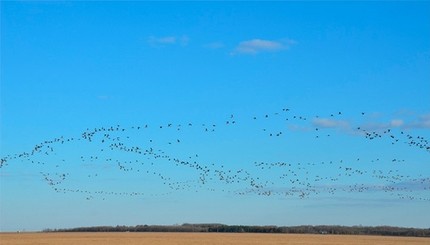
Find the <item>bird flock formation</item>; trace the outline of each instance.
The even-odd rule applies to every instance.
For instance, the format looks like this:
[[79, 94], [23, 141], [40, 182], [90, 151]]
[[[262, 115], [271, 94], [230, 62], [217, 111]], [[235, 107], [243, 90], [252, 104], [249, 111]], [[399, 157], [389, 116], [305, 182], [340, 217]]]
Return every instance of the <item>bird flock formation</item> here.
[[[284, 108], [276, 112], [240, 117], [232, 114], [215, 123], [187, 122], [182, 123], [144, 124], [129, 126], [118, 125], [105, 127], [88, 128], [78, 136], [72, 137], [62, 136], [36, 144], [31, 150], [1, 157], [0, 170], [20, 164], [37, 172], [40, 181], [59, 193], [74, 193], [83, 194], [87, 200], [98, 198], [104, 199], [109, 196], [163, 196], [182, 191], [201, 192], [219, 192], [242, 196], [249, 195], [307, 198], [314, 196], [330, 196], [338, 194], [379, 193], [406, 200], [430, 201], [430, 173], [413, 169], [425, 165], [408, 160], [409, 154], [399, 154], [398, 150], [419, 154], [429, 161], [430, 141], [423, 136], [412, 135], [411, 130], [393, 126], [371, 127], [365, 124], [352, 126], [341, 111], [322, 116], [309, 116], [294, 114], [290, 108]], [[352, 149], [347, 150], [348, 155], [342, 154], [346, 148], [357, 147], [364, 156], [351, 155]], [[363, 112], [354, 116], [365, 120], [367, 115]]]

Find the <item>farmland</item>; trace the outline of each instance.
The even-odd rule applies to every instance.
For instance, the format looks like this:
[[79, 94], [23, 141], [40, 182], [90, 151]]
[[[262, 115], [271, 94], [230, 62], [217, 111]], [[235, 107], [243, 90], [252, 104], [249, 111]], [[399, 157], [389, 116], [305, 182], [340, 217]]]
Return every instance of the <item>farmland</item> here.
[[115, 233], [0, 233], [0, 241], [2, 245], [25, 245], [30, 244], [63, 245], [88, 244], [86, 245], [113, 244], [140, 244], [163, 245], [175, 244], [176, 245], [195, 245], [199, 244], [212, 245], [221, 244], [225, 245], [232, 244], [238, 245], [245, 244], [268, 244], [272, 245], [279, 244], [357, 244], [403, 244], [430, 244], [430, 238], [403, 237], [351, 235], [318, 235], [296, 234], [284, 234], [226, 233], [148, 233], [119, 232]]

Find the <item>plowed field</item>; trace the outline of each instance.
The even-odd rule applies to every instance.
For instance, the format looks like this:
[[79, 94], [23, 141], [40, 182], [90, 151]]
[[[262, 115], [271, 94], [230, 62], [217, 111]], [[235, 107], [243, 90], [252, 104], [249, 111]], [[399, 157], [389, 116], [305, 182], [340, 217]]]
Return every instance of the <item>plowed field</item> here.
[[228, 245], [248, 245], [253, 244], [257, 245], [266, 244], [270, 245], [281, 244], [328, 244], [332, 245], [341, 244], [355, 244], [359, 245], [368, 244], [388, 244], [393, 245], [397, 244], [401, 245], [414, 244], [430, 244], [430, 238], [397, 237], [375, 236], [334, 235], [271, 234], [252, 234], [222, 233], [0, 233], [0, 245], [83, 245], [81, 244], [91, 245], [126, 244], [131, 245], [143, 244], [154, 245]]

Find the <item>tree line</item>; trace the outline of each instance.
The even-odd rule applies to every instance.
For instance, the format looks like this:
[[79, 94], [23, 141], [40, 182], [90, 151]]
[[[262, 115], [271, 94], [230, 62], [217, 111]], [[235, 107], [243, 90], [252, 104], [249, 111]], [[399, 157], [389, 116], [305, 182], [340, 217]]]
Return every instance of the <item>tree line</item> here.
[[46, 229], [42, 232], [212, 232], [235, 233], [280, 233], [303, 234], [328, 234], [351, 235], [373, 235], [396, 236], [430, 237], [430, 229], [410, 228], [386, 226], [377, 226], [373, 227], [369, 226], [339, 226], [323, 225], [313, 226], [309, 225], [295, 226], [256, 226], [236, 225], [214, 224], [190, 224], [186, 223], [181, 225], [147, 225], [125, 226], [104, 226], [82, 227], [63, 229]]

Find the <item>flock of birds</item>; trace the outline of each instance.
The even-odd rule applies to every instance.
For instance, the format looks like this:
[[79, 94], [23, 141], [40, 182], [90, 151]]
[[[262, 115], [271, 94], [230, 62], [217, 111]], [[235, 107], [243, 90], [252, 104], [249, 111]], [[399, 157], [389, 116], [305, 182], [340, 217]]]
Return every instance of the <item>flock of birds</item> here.
[[[241, 118], [233, 114], [216, 123], [204, 123], [190, 122], [126, 126], [118, 125], [106, 127], [88, 128], [77, 137], [62, 136], [36, 144], [29, 151], [3, 156], [0, 160], [0, 170], [19, 163], [40, 173], [39, 180], [59, 193], [82, 193], [86, 199], [100, 198], [104, 199], [109, 196], [162, 196], [182, 191], [201, 192], [220, 192], [232, 195], [252, 195], [309, 198], [313, 196], [328, 196], [344, 193], [380, 193], [407, 200], [430, 201], [430, 174], [423, 171], [409, 171], [416, 166], [426, 166], [405, 159], [393, 148], [393, 157], [383, 153], [372, 158], [370, 153], [362, 156], [349, 156], [338, 159], [314, 160], [319, 154], [317, 148], [329, 144], [334, 144], [333, 152], [325, 152], [324, 157], [331, 155], [338, 156], [347, 146], [342, 139], [336, 142], [336, 137], [346, 136], [370, 152], [374, 143], [384, 146], [384, 153], [389, 147], [413, 147], [405, 151], [423, 155], [430, 153], [430, 141], [423, 136], [412, 135], [410, 131], [387, 127], [374, 129], [362, 125], [352, 126], [346, 123], [343, 112], [337, 112], [322, 116], [307, 116], [294, 114], [288, 107], [276, 112]], [[300, 148], [309, 147], [305, 153], [295, 148], [296, 143]], [[302, 143], [290, 142], [298, 135]], [[366, 118], [366, 112], [355, 116]]]

